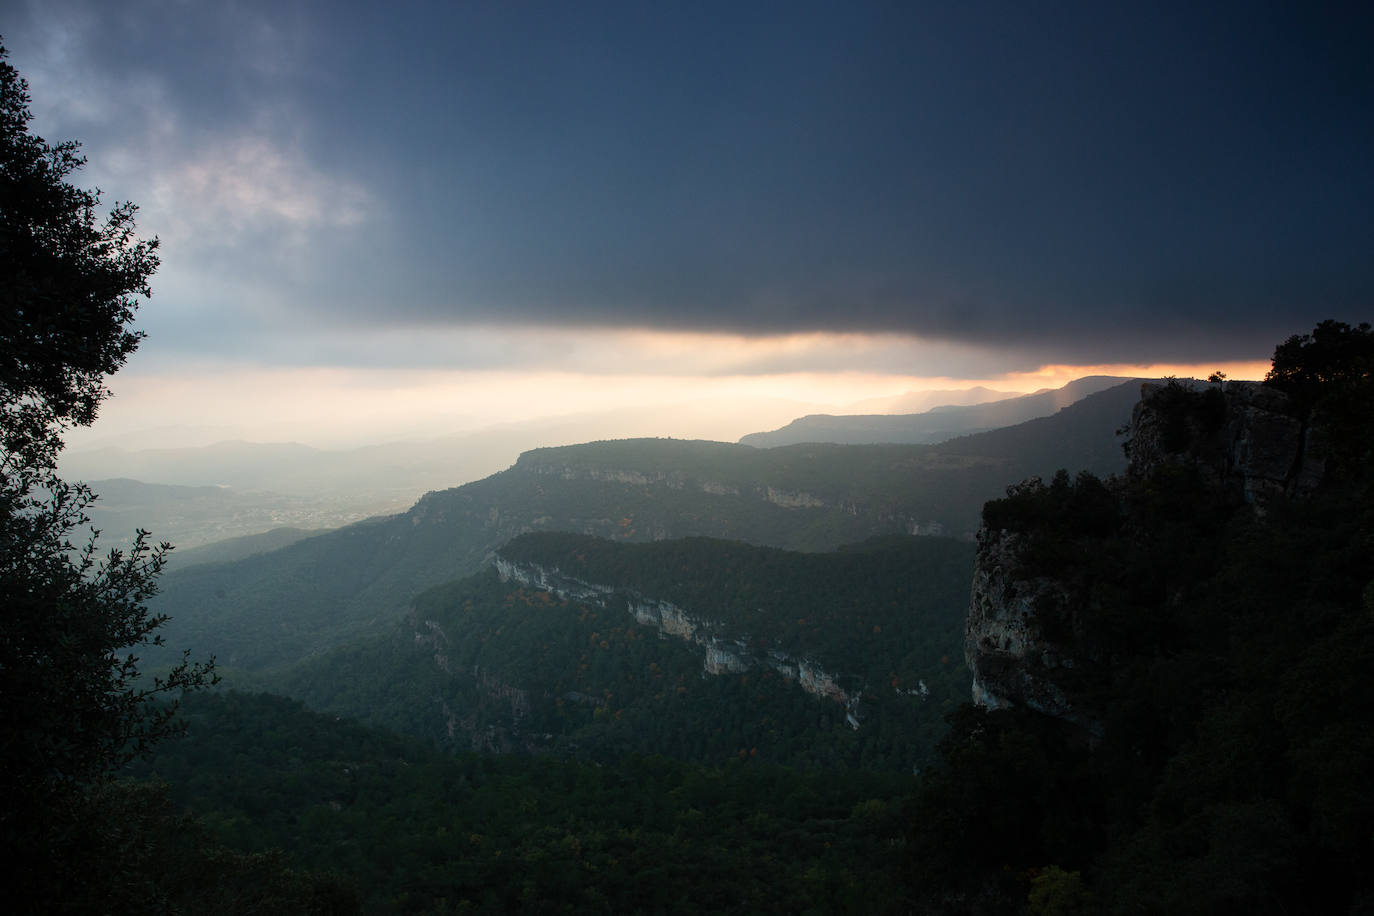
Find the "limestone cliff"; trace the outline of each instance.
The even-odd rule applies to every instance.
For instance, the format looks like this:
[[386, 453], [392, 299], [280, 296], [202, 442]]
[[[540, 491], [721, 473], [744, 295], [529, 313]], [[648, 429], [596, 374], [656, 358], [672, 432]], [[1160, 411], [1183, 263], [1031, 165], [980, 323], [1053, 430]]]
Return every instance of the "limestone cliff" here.
[[1181, 385], [1144, 384], [1130, 423], [1128, 475], [1143, 479], [1166, 465], [1187, 465], [1196, 469], [1212, 485], [1263, 510], [1274, 499], [1309, 495], [1322, 480], [1324, 469], [1321, 424], [1312, 422], [1296, 401], [1281, 391], [1258, 382], [1212, 383], [1207, 389], [1193, 390]]
[[727, 634], [721, 624], [692, 613], [668, 601], [642, 595], [632, 590], [584, 581], [531, 562], [514, 562], [498, 555], [494, 562], [500, 578], [552, 593], [563, 598], [607, 607], [614, 596], [623, 599], [627, 610], [638, 623], [658, 629], [663, 636], [679, 639], [703, 647], [703, 672], [710, 675], [743, 673], [759, 665], [770, 668], [799, 685], [806, 692], [844, 705], [849, 726], [859, 728], [862, 719], [861, 688], [847, 689], [840, 685], [854, 680], [826, 670], [813, 659], [796, 657], [777, 649], [761, 652], [751, 648], [748, 634]]
[[[874, 494], [857, 495], [832, 481], [828, 493], [779, 486], [756, 480], [731, 482], [698, 475], [682, 468], [643, 470], [558, 461], [557, 449], [523, 453], [514, 470], [539, 478], [552, 478], [562, 482], [585, 482], [631, 486], [648, 493], [656, 489], [754, 501], [787, 510], [816, 510], [838, 512], [852, 517], [871, 519], [883, 530], [937, 536], [945, 536], [948, 525], [908, 506], [893, 510], [887, 494], [875, 499]], [[610, 539], [632, 539], [636, 533], [612, 518], [573, 519], [574, 524], [563, 523], [565, 528]], [[990, 461], [980, 457], [951, 459], [933, 453], [914, 459], [923, 471], [948, 471]], [[676, 523], [661, 522], [655, 529], [638, 531], [642, 539], [660, 540], [683, 536]], [[548, 528], [537, 521], [510, 535]], [[971, 529], [963, 537], [971, 538]]]
[[1073, 642], [1056, 638], [1046, 632], [1045, 619], [1061, 619], [1083, 601], [1072, 586], [1049, 576], [1026, 576], [1022, 559], [1024, 536], [1012, 531], [992, 531], [985, 528], [979, 533], [970, 609], [966, 631], [965, 656], [973, 676], [972, 690], [974, 703], [994, 709], [1019, 704], [1078, 726], [1091, 735], [1101, 735], [1101, 721], [1094, 710], [1084, 708], [1062, 683], [1064, 674], [1083, 663]]
[[1252, 381], [1224, 384], [1145, 384], [1131, 417], [1126, 446], [1130, 460], [1125, 477], [1096, 484], [1102, 503], [1087, 514], [1080, 508], [1072, 524], [1100, 529], [1090, 536], [1075, 537], [1054, 514], [1076, 497], [1066, 478], [1056, 482], [1057, 491], [1035, 477], [1009, 488], [1001, 507], [990, 502], [980, 529], [965, 637], [965, 658], [971, 671], [973, 702], [989, 708], [1023, 706], [1073, 725], [1093, 738], [1103, 735], [1104, 698], [1093, 686], [1102, 683], [1117, 651], [1082, 635], [1104, 610], [1102, 584], [1086, 553], [1111, 544], [1135, 544], [1128, 490], [1147, 491], [1157, 476], [1183, 470], [1209, 498], [1208, 509], [1199, 504], [1195, 511], [1252, 511], [1261, 516], [1280, 499], [1310, 495], [1323, 479], [1322, 428], [1283, 392]]

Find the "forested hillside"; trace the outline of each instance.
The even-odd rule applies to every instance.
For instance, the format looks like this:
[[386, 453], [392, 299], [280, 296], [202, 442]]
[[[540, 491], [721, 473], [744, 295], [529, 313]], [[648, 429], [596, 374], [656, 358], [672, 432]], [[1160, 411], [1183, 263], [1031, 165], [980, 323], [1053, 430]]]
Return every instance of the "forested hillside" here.
[[973, 545], [950, 539], [888, 536], [826, 553], [806, 554], [702, 538], [629, 545], [580, 535], [550, 533], [523, 535], [499, 549], [498, 559], [517, 566], [525, 565], [615, 590], [608, 604], [668, 602], [688, 614], [720, 644], [740, 644], [742, 654], [752, 645], [815, 661], [824, 668], [845, 673], [872, 685], [894, 681], [910, 686], [937, 671], [962, 636]]
[[530, 451], [508, 470], [462, 487], [428, 494], [405, 514], [374, 519], [236, 562], [171, 571], [153, 607], [170, 615], [165, 652], [148, 654], [151, 661], [174, 659], [185, 646], [216, 654], [223, 672], [285, 665], [360, 634], [387, 630], [424, 588], [476, 572], [510, 539], [529, 531], [570, 531], [630, 542], [705, 535], [797, 550], [830, 550], [882, 534], [917, 533], [972, 537], [981, 503], [1000, 494], [1007, 482], [1067, 465], [1107, 473], [1124, 464], [1115, 433], [1130, 412], [1118, 387], [1088, 397], [1051, 417], [934, 446], [800, 446], [763, 450], [721, 443], [670, 440], [623, 440]]
[[711, 768], [659, 758], [628, 757], [614, 763], [592, 764], [551, 757], [448, 755], [398, 736], [310, 712], [280, 697], [231, 694], [196, 698], [187, 703], [188, 738], [165, 743], [135, 773], [167, 780], [173, 800], [198, 814], [210, 837], [237, 850], [284, 849], [286, 862], [337, 876], [313, 878], [313, 899], [270, 872], [277, 884], [244, 885], [241, 911], [351, 913], [344, 892], [350, 888], [362, 912], [373, 914], [466, 912], [607, 913], [901, 913], [907, 910], [901, 854], [904, 778], [868, 773], [800, 773], [751, 759]]
[[[909, 772], [927, 759], [944, 727], [944, 716], [967, 697], [969, 681], [961, 651], [973, 547], [957, 541], [906, 536], [884, 539], [837, 553], [805, 554], [704, 539], [629, 545], [574, 534], [525, 535], [502, 551], [502, 557], [590, 577], [607, 589], [599, 600], [569, 598], [519, 581], [502, 582], [493, 570], [430, 590], [417, 598], [410, 619], [389, 633], [339, 647], [261, 683], [323, 709], [419, 735], [445, 747], [494, 751], [548, 751], [612, 761], [628, 751], [718, 764], [740, 756], [799, 766]], [[630, 606], [640, 600], [680, 604], [679, 626], [647, 620]]]
[[[318, 708], [411, 732], [422, 744], [367, 733], [272, 698], [215, 697], [194, 706], [190, 740], [166, 747], [151, 769], [189, 787], [180, 798], [204, 815], [213, 839], [244, 850], [280, 842], [294, 867], [317, 870], [305, 886], [341, 890], [322, 870], [346, 862], [368, 911], [571, 910], [1001, 913], [1363, 913], [1374, 899], [1366, 871], [1374, 809], [1366, 783], [1374, 752], [1366, 733], [1374, 704], [1365, 673], [1373, 649], [1370, 330], [1326, 326], [1279, 349], [1270, 383], [1154, 385], [1130, 422], [1128, 473], [1103, 479], [1087, 471], [1019, 482], [985, 506], [972, 577], [968, 542], [910, 535], [880, 537], [834, 551], [805, 553], [699, 537], [638, 543], [632, 519], [619, 542], [572, 532], [529, 532], [493, 549], [494, 568], [424, 591], [401, 622], [260, 678]], [[683, 494], [696, 479], [673, 469], [671, 443], [633, 442], [526, 455], [525, 479]], [[717, 479], [728, 452], [708, 443], [686, 444]], [[977, 437], [950, 443], [946, 458], [977, 453]], [[1003, 439], [1033, 447], [1045, 430], [1021, 429]], [[982, 706], [965, 703], [972, 672]]]

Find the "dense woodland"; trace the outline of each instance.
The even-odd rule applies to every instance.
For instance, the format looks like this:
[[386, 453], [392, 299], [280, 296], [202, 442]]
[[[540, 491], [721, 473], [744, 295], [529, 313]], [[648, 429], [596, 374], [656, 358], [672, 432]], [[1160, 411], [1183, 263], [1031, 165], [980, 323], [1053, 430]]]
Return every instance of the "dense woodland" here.
[[[946, 538], [888, 536], [826, 553], [801, 553], [702, 538], [639, 544], [622, 544], [575, 534], [530, 534], [511, 541], [499, 551], [500, 558], [552, 568], [584, 582], [611, 584], [628, 594], [672, 603], [708, 623], [714, 635], [818, 661], [824, 668], [854, 676], [870, 686], [912, 687], [924, 676], [934, 677], [959, 655], [973, 551], [970, 544]], [[417, 601], [417, 611], [427, 607], [428, 594]]]
[[[537, 450], [488, 480], [427, 496], [410, 510], [244, 557], [231, 553], [168, 577], [160, 603], [150, 604], [169, 552], [143, 533], [104, 555], [87, 525], [95, 494], [56, 471], [65, 432], [93, 423], [108, 384], [143, 337], [129, 327], [158, 262], [158, 242], [135, 237], [132, 203], [100, 213], [100, 195], [67, 181], [84, 163], [77, 144], [29, 135], [28, 88], [0, 50], [0, 587], [0, 849], [9, 868], [5, 903], [16, 912], [270, 914], [513, 912], [1360, 914], [1374, 913], [1374, 679], [1374, 330], [1329, 321], [1278, 346], [1267, 382], [1296, 412], [1307, 482], [1259, 500], [1215, 469], [1266, 443], [1256, 428], [1233, 440], [1226, 381], [1169, 384], [1148, 396], [1158, 427], [1125, 443], [1134, 461], [1123, 476], [1108, 431], [1127, 419], [1115, 388], [1042, 420], [931, 446], [798, 446], [770, 449], [652, 439]], [[972, 534], [980, 505], [984, 539], [1015, 543], [1013, 580], [1056, 584], [1074, 600], [1025, 609], [1042, 641], [1073, 648], [1059, 685], [1101, 728], [1031, 705], [972, 706], [959, 649], [973, 547], [911, 532]], [[754, 659], [801, 659], [824, 667], [844, 697], [814, 695], [769, 663], [717, 674], [700, 646], [635, 619], [631, 601], [673, 602], [708, 636]], [[488, 564], [497, 556], [605, 587], [581, 600], [500, 576]], [[214, 690], [220, 676], [295, 696]]]
[[365, 912], [435, 912], [901, 912], [903, 800], [909, 780], [876, 773], [805, 773], [746, 759], [711, 768], [660, 757], [628, 756], [603, 765], [543, 756], [445, 754], [414, 741], [313, 713], [278, 696], [230, 694], [188, 700], [189, 737], [165, 744], [135, 775], [165, 780], [172, 800], [201, 813], [203, 829], [234, 850], [285, 849], [287, 862], [311, 871], [292, 880], [315, 891], [319, 912], [342, 906], [334, 894], [341, 887], [355, 895]]
[[[1374, 903], [1367, 871], [1374, 806], [1367, 779], [1374, 753], [1366, 725], [1374, 711], [1366, 664], [1374, 650], [1374, 541], [1369, 423], [1321, 427], [1325, 476], [1315, 493], [1254, 510], [1185, 460], [1123, 477], [1060, 473], [1044, 486], [1019, 486], [985, 508], [985, 523], [1024, 537], [1020, 575], [1068, 581], [1084, 599], [1075, 613], [1046, 625], [1104, 664], [1077, 669], [1074, 695], [1105, 713], [1101, 738], [1032, 711], [950, 704], [938, 749], [913, 776], [899, 740], [854, 752], [884, 725], [850, 729], [788, 683], [701, 674], [699, 649], [640, 630], [614, 601], [588, 606], [486, 574], [432, 590], [418, 599], [406, 634], [434, 679], [395, 678], [390, 701], [368, 685], [370, 669], [403, 664], [401, 638], [386, 661], [364, 642], [301, 667], [293, 690], [321, 689], [320, 703], [368, 709], [429, 740], [403, 739], [320, 716], [272, 696], [227, 695], [195, 702], [187, 741], [165, 744], [137, 772], [167, 779], [173, 799], [199, 814], [210, 837], [240, 856], [278, 845], [296, 883], [328, 902], [350, 890], [368, 911], [540, 908], [621, 912], [724, 911], [1012, 913], [1361, 913]], [[882, 610], [828, 584], [883, 579], [875, 563], [917, 567], [924, 539], [882, 540], [832, 554], [803, 555], [704, 539], [628, 546], [576, 535], [529, 535], [504, 548], [506, 559], [548, 564], [587, 582], [613, 581], [638, 594], [706, 607], [722, 625], [804, 642], [809, 631], [789, 615], [775, 634], [759, 626], [769, 602], [833, 609], [840, 636], [856, 614]], [[1307, 417], [1370, 417], [1370, 331], [1326, 326], [1279, 349], [1272, 380], [1298, 398]], [[1160, 394], [1165, 438], [1186, 457], [1219, 423], [1219, 387], [1171, 385]], [[417, 686], [473, 717], [464, 739], [496, 756], [460, 750], [413, 700]], [[446, 631], [450, 668], [493, 672], [493, 677], [448, 677], [414, 635], [427, 619]], [[792, 696], [804, 724], [753, 720], [748, 710]], [[530, 684], [520, 736], [510, 731], [511, 685]], [[836, 662], [870, 657], [878, 643], [860, 640], [833, 656]], [[949, 543], [924, 561], [958, 566], [960, 545]], [[1338, 369], [1307, 372], [1335, 346]], [[937, 648], [912, 647], [916, 676]], [[535, 756], [519, 737], [553, 735]]]
[[[657, 597], [680, 601], [739, 653], [757, 653], [761, 663], [741, 673], [706, 675], [703, 648], [636, 621], [621, 594], [603, 605], [563, 599], [546, 591], [499, 580], [494, 569], [419, 595], [411, 615], [386, 635], [349, 644], [255, 683], [325, 709], [430, 739], [442, 747], [510, 751], [550, 751], [607, 761], [629, 752], [717, 764], [742, 756], [797, 766], [910, 772], [927, 761], [944, 727], [944, 716], [967, 696], [968, 680], [961, 649], [972, 546], [944, 539], [888, 538], [838, 553], [804, 554], [703, 539], [626, 546], [581, 535], [531, 535], [512, 545], [513, 555], [542, 558]], [[853, 696], [861, 727], [850, 727], [846, 705], [809, 693], [765, 663], [771, 650], [817, 661]], [[572, 564], [580, 555], [588, 569]]]

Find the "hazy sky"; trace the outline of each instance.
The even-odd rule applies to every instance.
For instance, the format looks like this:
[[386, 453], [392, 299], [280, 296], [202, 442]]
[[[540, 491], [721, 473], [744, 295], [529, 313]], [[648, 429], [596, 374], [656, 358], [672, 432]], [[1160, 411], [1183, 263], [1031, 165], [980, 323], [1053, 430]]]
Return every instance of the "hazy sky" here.
[[1278, 341], [1329, 316], [1350, 322], [1374, 318], [1374, 20], [1368, 3], [810, 3], [256, 2], [5, 0], [0, 24], [11, 61], [30, 82], [37, 131], [50, 140], [80, 138], [91, 161], [83, 180], [141, 205], [140, 230], [163, 240], [163, 266], [138, 320], [150, 338], [119, 378], [103, 424], [260, 423], [275, 436], [417, 415], [531, 414], [697, 395], [786, 397], [834, 404], [931, 385], [990, 384], [1028, 389], [1096, 367], [1257, 368]]

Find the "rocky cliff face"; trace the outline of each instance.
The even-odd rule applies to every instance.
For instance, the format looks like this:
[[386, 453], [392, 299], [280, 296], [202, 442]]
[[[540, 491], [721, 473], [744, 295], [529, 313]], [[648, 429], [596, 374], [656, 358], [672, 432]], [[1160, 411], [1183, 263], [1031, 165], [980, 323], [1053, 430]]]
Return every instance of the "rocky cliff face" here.
[[514, 562], [498, 556], [494, 564], [502, 579], [553, 593], [561, 598], [607, 606], [614, 595], [624, 598], [628, 610], [640, 624], [656, 628], [665, 636], [679, 639], [703, 647], [703, 672], [712, 675], [743, 673], [757, 666], [765, 666], [798, 683], [805, 692], [845, 705], [847, 720], [852, 728], [859, 728], [862, 716], [860, 701], [861, 690], [847, 691], [840, 684], [846, 680], [841, 674], [827, 671], [813, 660], [797, 658], [779, 650], [760, 652], [751, 649], [748, 635], [726, 634], [720, 624], [698, 616], [672, 603], [611, 586], [586, 582], [534, 563]]
[[[1254, 382], [1236, 382], [1197, 386], [1145, 384], [1131, 418], [1127, 448], [1130, 460], [1125, 479], [1107, 482], [1115, 492], [1172, 468], [1193, 469], [1204, 486], [1218, 494], [1223, 505], [1248, 505], [1261, 515], [1277, 500], [1309, 495], [1323, 479], [1322, 432], [1284, 392]], [[965, 657], [973, 675], [973, 701], [988, 708], [1023, 706], [1072, 724], [1093, 738], [1103, 735], [1102, 712], [1079, 690], [1092, 671], [1112, 662], [1089, 651], [1065, 622], [1094, 612], [1082, 577], [1039, 574], [1030, 549], [1033, 531], [984, 527], [980, 529], [965, 640]], [[1008, 489], [1009, 498], [1037, 499], [1049, 491], [1036, 477]]]
[[[1047, 576], [1026, 576], [1023, 571], [1024, 536], [1012, 531], [993, 531], [985, 528], [979, 533], [970, 609], [966, 631], [965, 657], [973, 676], [972, 691], [974, 703], [993, 709], [1020, 705], [1076, 725], [1090, 735], [1101, 736], [1103, 727], [1096, 711], [1084, 708], [1063, 684], [1064, 676], [1084, 662], [1073, 642], [1055, 638], [1046, 633], [1044, 621], [1064, 618], [1083, 600], [1072, 585]], [[1037, 479], [1021, 486], [1042, 486]]]
[[[911, 534], [944, 536], [947, 526], [941, 521], [842, 496], [828, 495], [762, 483], [739, 483], [700, 477], [680, 469], [648, 471], [561, 463], [544, 454], [532, 452], [522, 455], [515, 469], [538, 478], [553, 478], [562, 482], [608, 483], [652, 490], [658, 488], [684, 493], [694, 492], [712, 496], [734, 497], [769, 504], [786, 510], [817, 510], [838, 511], [850, 516], [873, 518], [889, 530]], [[610, 539], [625, 539], [626, 531], [610, 519], [589, 519], [563, 528]], [[645, 533], [649, 539], [658, 540], [681, 536], [669, 526]], [[923, 460], [923, 468], [938, 469], [942, 464], [938, 457]], [[535, 523], [516, 533], [548, 527]], [[950, 467], [965, 467], [969, 460], [948, 463]]]
[[1240, 381], [1194, 391], [1187, 406], [1177, 387], [1146, 383], [1131, 418], [1128, 474], [1143, 479], [1167, 464], [1193, 466], [1212, 485], [1263, 510], [1273, 499], [1308, 496], [1321, 481], [1325, 467], [1320, 423], [1313, 423], [1286, 393], [1257, 382]]

